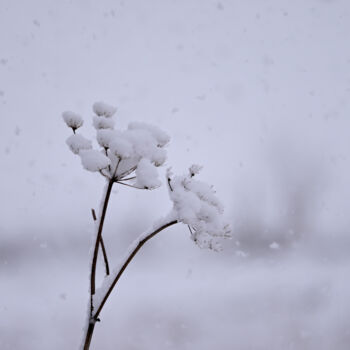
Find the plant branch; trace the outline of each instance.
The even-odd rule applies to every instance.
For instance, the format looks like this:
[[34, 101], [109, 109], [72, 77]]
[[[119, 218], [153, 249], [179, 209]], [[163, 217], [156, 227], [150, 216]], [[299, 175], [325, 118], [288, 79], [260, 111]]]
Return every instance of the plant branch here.
[[109, 180], [109, 177], [104, 173], [102, 169], [98, 171], [100, 172], [99, 173], [107, 179]]
[[124, 178], [120, 180], [125, 181], [136, 179], [136, 176], [132, 176], [134, 177]]
[[101, 311], [112, 291], [122, 275], [125, 270], [137, 253], [145, 243], [156, 235], [163, 230], [179, 222], [177, 220], [173, 220], [173, 221], [166, 223], [144, 237], [140, 237], [137, 242], [137, 245], [132, 249], [130, 253], [125, 260], [125, 261], [116, 274], [114, 279], [103, 298], [97, 309], [97, 310], [93, 316], [91, 321], [96, 322]]
[[104, 221], [109, 201], [110, 196], [114, 182], [114, 180], [120, 161], [120, 157], [114, 171], [113, 175], [111, 179], [109, 179], [107, 187], [103, 201], [103, 205], [96, 238], [91, 266], [90, 283], [90, 319], [93, 313], [93, 296], [95, 293], [96, 268], [97, 262], [99, 244], [101, 240]]
[[111, 192], [114, 183], [111, 179], [108, 183], [103, 204], [101, 215], [98, 228], [96, 240], [94, 248], [93, 257], [91, 266], [90, 289], [90, 315], [92, 315], [93, 311], [93, 296], [95, 293], [95, 284], [96, 272], [96, 268], [98, 253], [99, 243], [101, 240], [102, 233], [104, 221], [106, 213]]
[[[106, 275], [108, 276], [110, 272], [109, 268], [109, 264], [107, 254], [104, 243], [103, 238], [101, 233], [101, 237], [100, 242], [104, 259], [105, 265]], [[96, 214], [94, 209], [91, 209], [93, 220], [96, 221], [97, 219]]]
[[141, 235], [137, 241], [132, 245], [133, 247], [121, 266], [112, 282], [99, 305], [97, 310], [94, 315], [90, 314], [89, 322], [84, 342], [83, 350], [89, 350], [96, 322], [100, 320], [98, 317], [102, 309], [115, 286], [119, 280], [121, 276], [129, 264], [143, 245], [157, 234], [168, 227], [177, 223], [178, 223], [177, 219], [172, 221], [161, 226], [152, 232], [146, 235]]
[[132, 172], [136, 170], [137, 166], [135, 166], [131, 168], [118, 176], [118, 179], [122, 179], [123, 177], [128, 175], [132, 173]]
[[116, 165], [116, 167], [113, 174], [111, 178], [115, 183], [116, 180], [116, 176], [119, 164], [120, 164], [121, 158], [118, 157], [118, 161]]
[[169, 176], [167, 180], [169, 188], [171, 191], [172, 193], [173, 191], [173, 189], [171, 185], [171, 180]]
[[116, 181], [116, 183], [126, 186], [138, 189], [146, 189], [146, 188], [134, 186], [129, 184], [118, 181]]

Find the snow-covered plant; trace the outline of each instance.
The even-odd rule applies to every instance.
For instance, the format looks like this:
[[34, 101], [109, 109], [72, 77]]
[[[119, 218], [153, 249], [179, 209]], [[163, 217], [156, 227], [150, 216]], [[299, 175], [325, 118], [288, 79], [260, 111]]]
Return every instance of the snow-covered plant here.
[[[104, 222], [112, 188], [114, 184], [118, 184], [138, 189], [151, 190], [158, 188], [162, 183], [159, 179], [158, 168], [166, 162], [166, 147], [170, 140], [169, 136], [157, 127], [149, 124], [136, 122], [130, 123], [126, 130], [116, 130], [113, 116], [117, 109], [103, 102], [98, 102], [93, 105], [93, 125], [96, 130], [96, 140], [99, 148], [94, 150], [92, 142], [76, 132], [83, 124], [83, 118], [73, 112], [64, 112], [62, 116], [67, 126], [73, 130], [73, 134], [67, 138], [66, 142], [72, 152], [80, 157], [82, 165], [88, 171], [97, 172], [107, 180], [98, 215], [92, 208], [92, 213], [95, 224], [94, 245], [92, 250], [90, 278], [90, 297], [87, 321], [82, 348], [85, 350], [89, 349], [95, 325], [105, 304], [116, 284], [130, 262], [145, 243], [167, 227], [180, 223], [188, 226], [192, 240], [201, 247], [216, 250], [220, 249], [219, 239], [229, 237], [229, 227], [222, 219], [223, 207], [217, 198], [213, 187], [199, 181], [194, 177], [200, 172], [201, 167], [197, 165], [191, 165], [187, 174], [174, 177], [169, 167], [166, 177], [169, 195], [173, 205], [168, 214], [157, 222], [151, 229], [141, 234], [131, 245], [117, 267], [110, 273], [107, 254], [102, 235]], [[106, 275], [100, 287], [96, 289], [96, 268], [98, 254], [100, 247], [103, 253]]]

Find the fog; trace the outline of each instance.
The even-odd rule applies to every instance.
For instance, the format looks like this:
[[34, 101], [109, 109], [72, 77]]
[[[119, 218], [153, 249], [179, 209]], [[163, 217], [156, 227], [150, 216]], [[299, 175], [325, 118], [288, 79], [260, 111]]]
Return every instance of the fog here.
[[[350, 108], [350, 3], [344, 0], [188, 1], [175, 0], [151, 1], [16, 1], [2, 0], [0, 8], [0, 158], [1, 162], [0, 201], [0, 349], [79, 349], [88, 301], [90, 248], [93, 226], [90, 210], [98, 207], [104, 182], [102, 177], [85, 171], [64, 142], [70, 134], [61, 117], [62, 111], [71, 110], [85, 116], [84, 135], [93, 136], [91, 104], [101, 100], [116, 106], [117, 127], [125, 128], [132, 121], [142, 121], [157, 125], [171, 135], [167, 163], [161, 170], [165, 185], [165, 169], [170, 165], [175, 173], [184, 173], [193, 162], [204, 166], [199, 178], [212, 183], [225, 207], [225, 216], [232, 226], [232, 239], [224, 241], [222, 253], [200, 249], [192, 242], [186, 225], [169, 228], [147, 243], [129, 267], [102, 313], [92, 341], [91, 349], [222, 349], [257, 350], [286, 349], [348, 349], [350, 341], [349, 321], [350, 315], [349, 248]], [[113, 190], [104, 231], [104, 237], [111, 265], [115, 265], [131, 241], [172, 208], [165, 186], [153, 191], [140, 191], [119, 186]], [[104, 273], [101, 265], [98, 272], [100, 282]]]

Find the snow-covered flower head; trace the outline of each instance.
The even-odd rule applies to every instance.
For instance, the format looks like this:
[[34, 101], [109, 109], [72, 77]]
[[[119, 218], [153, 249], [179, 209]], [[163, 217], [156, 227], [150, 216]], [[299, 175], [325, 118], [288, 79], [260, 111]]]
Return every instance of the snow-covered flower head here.
[[62, 116], [67, 126], [73, 129], [73, 133], [77, 129], [83, 125], [83, 120], [81, 116], [71, 111], [66, 111], [62, 113]]
[[102, 117], [112, 117], [115, 113], [117, 109], [117, 108], [107, 104], [108, 103], [102, 102], [95, 102], [93, 105], [93, 111], [95, 112], [97, 116]]
[[199, 172], [200, 167], [194, 164], [189, 170], [189, 175], [177, 176], [173, 176], [169, 169], [167, 174], [170, 198], [173, 203], [173, 208], [174, 214], [177, 220], [189, 226], [191, 237], [200, 247], [209, 248], [216, 250], [220, 249], [219, 238], [229, 238], [230, 228], [228, 224], [223, 221], [223, 207], [217, 198], [213, 187], [203, 182], [196, 180], [193, 176]]
[[[74, 134], [67, 139], [67, 143], [72, 152], [80, 156], [84, 168], [90, 171], [98, 172], [109, 180], [142, 189], [152, 189], [160, 186], [157, 168], [165, 163], [166, 159], [166, 152], [164, 148], [170, 140], [169, 136], [159, 128], [149, 124], [136, 122], [130, 123], [126, 130], [114, 130], [115, 123], [113, 116], [117, 109], [103, 102], [98, 102], [93, 105], [93, 110], [95, 114], [93, 117], [93, 125], [96, 130], [96, 141], [101, 148], [98, 150], [92, 149], [92, 142], [79, 134]], [[83, 122], [82, 118], [73, 112], [65, 112], [63, 115], [67, 125], [71, 127], [74, 132]]]

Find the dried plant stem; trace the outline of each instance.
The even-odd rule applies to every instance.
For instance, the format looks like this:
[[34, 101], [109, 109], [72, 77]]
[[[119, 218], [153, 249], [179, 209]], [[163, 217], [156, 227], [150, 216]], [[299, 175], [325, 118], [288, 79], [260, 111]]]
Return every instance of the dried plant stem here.
[[125, 270], [137, 253], [146, 242], [152, 238], [157, 234], [168, 227], [178, 223], [177, 219], [167, 223], [161, 226], [140, 240], [134, 249], [133, 248], [125, 261], [116, 274], [114, 279], [104, 296], [95, 313], [91, 316], [89, 325], [87, 331], [84, 346], [84, 350], [88, 350], [89, 349], [96, 322], [100, 320], [98, 317], [115, 286], [119, 280]]
[[111, 285], [106, 293], [93, 317], [96, 321], [97, 320], [99, 315], [109, 296], [126, 268], [132, 260], [137, 253], [146, 242], [152, 238], [157, 234], [163, 230], [179, 222], [176, 220], [174, 220], [161, 226], [139, 241], [137, 245], [130, 253], [130, 254], [118, 271]]
[[92, 316], [93, 312], [93, 296], [95, 292], [96, 266], [97, 262], [99, 243], [101, 240], [103, 227], [106, 213], [110, 196], [114, 181], [110, 180], [108, 183], [103, 204], [101, 215], [99, 222], [98, 230], [95, 244], [94, 249], [92, 262], [91, 266], [90, 289], [90, 316]]
[[[101, 237], [100, 242], [103, 255], [105, 266], [106, 275], [108, 276], [110, 272], [108, 259], [106, 250], [103, 239], [102, 234]], [[96, 221], [97, 219], [96, 214], [94, 209], [91, 209], [93, 220]]]
[[103, 255], [104, 259], [106, 275], [108, 276], [110, 273], [109, 264], [106, 250], [102, 236], [101, 237], [100, 242]]
[[125, 183], [118, 181], [116, 182], [119, 184], [133, 188], [140, 189], [147, 189], [145, 188], [135, 186]]

